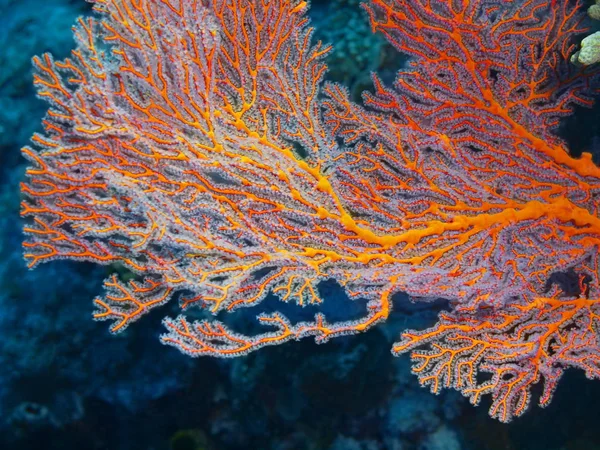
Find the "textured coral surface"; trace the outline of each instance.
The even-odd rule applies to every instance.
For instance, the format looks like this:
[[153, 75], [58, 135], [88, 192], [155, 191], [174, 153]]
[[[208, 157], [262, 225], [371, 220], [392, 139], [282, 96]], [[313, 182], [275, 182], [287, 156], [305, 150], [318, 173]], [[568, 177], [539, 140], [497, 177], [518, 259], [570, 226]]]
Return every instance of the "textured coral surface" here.
[[96, 318], [111, 321], [115, 333], [177, 294], [184, 309], [197, 305], [216, 314], [260, 304], [269, 293], [297, 306], [321, 305], [320, 283], [331, 279], [343, 286], [351, 301], [367, 301], [364, 318], [331, 323], [321, 314], [301, 323], [278, 312], [258, 316], [269, 331], [245, 336], [216, 320], [189, 322], [182, 316], [164, 321], [168, 331], [161, 339], [192, 355], [237, 356], [258, 348], [308, 336], [322, 342], [339, 335], [356, 333], [388, 318], [394, 293], [406, 292], [419, 302], [442, 297], [451, 305], [431, 329], [404, 332], [393, 353], [412, 351], [414, 373], [435, 392], [453, 386], [477, 404], [484, 394], [492, 394], [491, 415], [505, 422], [526, 410], [534, 383], [543, 382], [540, 404], [547, 405], [565, 368], [580, 367], [588, 377], [598, 377], [598, 250], [600, 230], [597, 207], [600, 171], [587, 154], [574, 160], [552, 130], [573, 104], [590, 104], [589, 89], [595, 72], [568, 66], [572, 37], [581, 31], [579, 5], [551, 0], [524, 1], [372, 0], [365, 5], [373, 30], [381, 32], [397, 49], [415, 57], [390, 88], [373, 76], [374, 89], [360, 106], [351, 102], [343, 86], [323, 83], [325, 46], [311, 41], [304, 0], [189, 0], [97, 0], [98, 17], [81, 19], [74, 30], [78, 46], [70, 58], [57, 63], [49, 54], [35, 59], [38, 94], [51, 102], [43, 133], [33, 136], [35, 147], [22, 150], [30, 162], [21, 213], [30, 219], [25, 257], [32, 263], [65, 258], [121, 265], [134, 274], [129, 281], [114, 275], [105, 280], [106, 296], [96, 299]]

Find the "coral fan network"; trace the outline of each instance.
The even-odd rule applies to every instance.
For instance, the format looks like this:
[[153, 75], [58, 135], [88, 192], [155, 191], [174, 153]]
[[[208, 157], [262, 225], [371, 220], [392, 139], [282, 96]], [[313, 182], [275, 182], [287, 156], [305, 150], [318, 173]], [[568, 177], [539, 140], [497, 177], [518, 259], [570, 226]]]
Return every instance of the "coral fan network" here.
[[[162, 341], [192, 355], [234, 356], [311, 335], [320, 343], [336, 336], [360, 332], [389, 317], [393, 293], [406, 292], [417, 302], [444, 297], [450, 305], [431, 329], [404, 331], [392, 352], [411, 352], [414, 372], [434, 393], [451, 386], [477, 404], [482, 396], [491, 395], [490, 415], [506, 422], [523, 413], [530, 402], [532, 385], [543, 384], [539, 404], [547, 405], [565, 368], [577, 367], [592, 379], [600, 375], [598, 337], [600, 220], [597, 215], [600, 172], [588, 154], [573, 159], [553, 130], [574, 104], [589, 105], [595, 70], [569, 65], [573, 37], [583, 31], [581, 5], [558, 0], [412, 0], [369, 0], [364, 6], [372, 28], [413, 59], [390, 87], [373, 75], [374, 92], [364, 94], [363, 106], [351, 102], [344, 86], [324, 82], [326, 46], [312, 40], [305, 0], [95, 0], [95, 17], [81, 18], [74, 29], [77, 46], [68, 59], [56, 62], [49, 54], [34, 59], [38, 95], [51, 103], [42, 132], [22, 152], [30, 162], [21, 213], [27, 218], [25, 252], [30, 265], [61, 258], [121, 265], [135, 275], [127, 281], [114, 274], [105, 281], [106, 295], [96, 299], [95, 319], [111, 321], [114, 333], [176, 296], [184, 309], [199, 306], [217, 314], [260, 304], [269, 293], [290, 304], [319, 306], [324, 301], [317, 286], [324, 280], [336, 280], [347, 292], [349, 301], [367, 301], [365, 317], [336, 324], [322, 314], [301, 323], [276, 312], [257, 317], [265, 332], [247, 337], [219, 320], [189, 322], [184, 316], [166, 319]], [[569, 289], [557, 279], [570, 272], [577, 288]]]

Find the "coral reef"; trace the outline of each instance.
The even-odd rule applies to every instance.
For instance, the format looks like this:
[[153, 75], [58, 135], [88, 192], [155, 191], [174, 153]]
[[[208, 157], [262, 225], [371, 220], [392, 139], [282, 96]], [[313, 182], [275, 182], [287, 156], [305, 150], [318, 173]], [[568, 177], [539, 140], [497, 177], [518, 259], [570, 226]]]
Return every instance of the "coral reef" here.
[[[571, 60], [574, 63], [585, 65], [591, 65], [600, 62], [600, 31], [596, 31], [583, 39], [581, 43], [581, 49], [572, 55]], [[600, 2], [596, 0], [596, 3], [588, 8], [588, 13], [589, 17], [595, 20], [600, 20]]]

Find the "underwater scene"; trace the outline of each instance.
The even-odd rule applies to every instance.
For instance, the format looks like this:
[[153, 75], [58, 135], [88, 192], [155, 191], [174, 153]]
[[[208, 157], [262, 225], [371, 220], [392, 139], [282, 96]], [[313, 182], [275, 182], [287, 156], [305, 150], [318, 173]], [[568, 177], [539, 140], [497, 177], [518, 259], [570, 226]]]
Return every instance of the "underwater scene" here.
[[567, 0], [0, 0], [0, 262], [0, 450], [600, 450], [600, 72], [600, 0]]

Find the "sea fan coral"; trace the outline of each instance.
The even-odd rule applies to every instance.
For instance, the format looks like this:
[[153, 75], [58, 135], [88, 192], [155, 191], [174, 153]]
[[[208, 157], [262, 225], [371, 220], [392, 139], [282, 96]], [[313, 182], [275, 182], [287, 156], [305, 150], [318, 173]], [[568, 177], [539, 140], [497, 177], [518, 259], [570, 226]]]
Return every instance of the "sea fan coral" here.
[[[23, 152], [30, 162], [21, 213], [28, 218], [26, 256], [31, 265], [59, 258], [121, 264], [144, 279], [124, 282], [115, 275], [106, 280], [106, 296], [96, 299], [96, 319], [111, 320], [114, 333], [179, 293], [183, 308], [199, 305], [215, 313], [257, 305], [271, 292], [285, 302], [320, 305], [319, 282], [331, 278], [344, 287], [350, 298], [368, 301], [365, 318], [331, 324], [321, 313], [309, 322], [296, 322], [278, 312], [257, 318], [269, 331], [245, 337], [218, 321], [189, 323], [183, 316], [164, 320], [168, 331], [161, 339], [191, 355], [238, 356], [259, 348], [313, 335], [320, 343], [335, 336], [363, 331], [389, 316], [392, 295], [403, 290], [415, 299], [446, 298], [451, 307], [430, 330], [404, 332], [393, 352], [412, 351], [415, 374], [435, 392], [452, 386], [477, 403], [483, 394], [492, 394], [491, 415], [507, 422], [529, 405], [531, 385], [543, 381], [542, 405], [547, 404], [565, 367], [580, 367], [592, 378], [600, 375], [596, 324], [600, 291], [598, 268], [600, 229], [597, 200], [600, 172], [587, 155], [575, 160], [552, 131], [573, 104], [590, 104], [587, 93], [594, 74], [569, 66], [570, 38], [580, 31], [578, 5], [552, 0], [503, 1], [499, 0], [372, 0], [365, 5], [373, 30], [382, 32], [397, 49], [415, 57], [390, 88], [374, 75], [374, 93], [364, 95], [364, 107], [351, 103], [343, 86], [323, 83], [325, 46], [312, 43], [304, 0], [97, 0], [97, 18], [81, 19], [75, 29], [77, 47], [70, 58], [56, 63], [48, 54], [34, 60], [39, 95], [51, 102], [44, 129]], [[574, 294], [555, 281], [557, 274], [569, 271], [580, 281]]]

